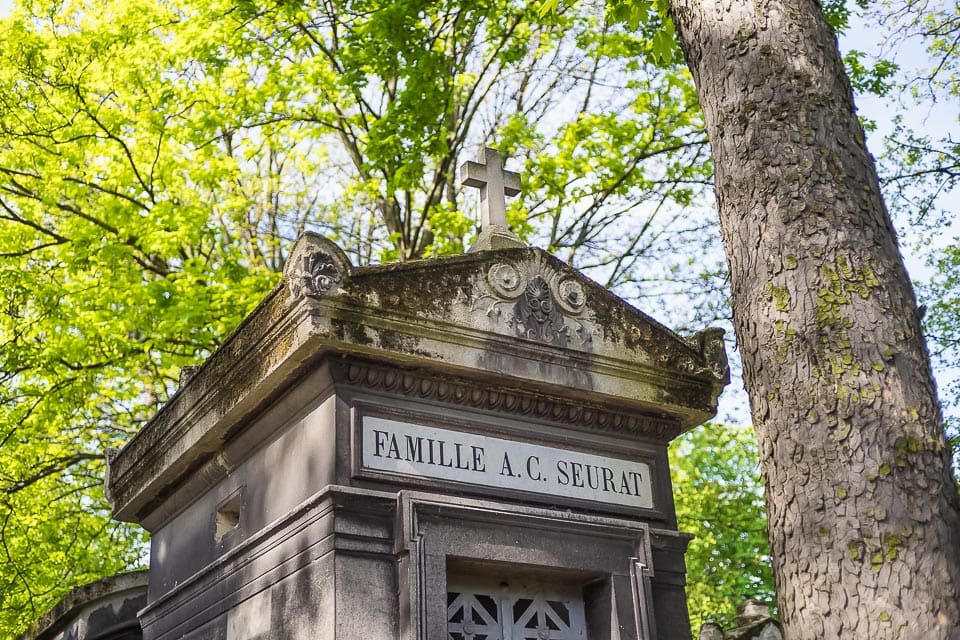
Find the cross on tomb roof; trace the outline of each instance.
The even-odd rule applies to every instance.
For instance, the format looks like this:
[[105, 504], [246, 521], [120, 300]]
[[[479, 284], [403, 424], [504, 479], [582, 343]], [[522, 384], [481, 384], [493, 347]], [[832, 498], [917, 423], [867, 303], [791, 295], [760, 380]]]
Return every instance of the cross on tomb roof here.
[[516, 196], [520, 193], [520, 174], [505, 170], [502, 156], [494, 149], [485, 146], [480, 152], [476, 162], [468, 161], [463, 164], [460, 169], [461, 183], [466, 186], [480, 188], [481, 230], [487, 230], [493, 225], [507, 229], [505, 196]]

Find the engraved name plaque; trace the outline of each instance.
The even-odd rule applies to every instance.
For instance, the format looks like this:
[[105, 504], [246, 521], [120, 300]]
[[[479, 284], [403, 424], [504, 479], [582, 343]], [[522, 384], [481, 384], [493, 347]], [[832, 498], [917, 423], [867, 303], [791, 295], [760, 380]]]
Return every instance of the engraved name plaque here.
[[446, 480], [481, 486], [516, 490], [524, 492], [641, 508], [654, 508], [649, 465], [645, 463], [469, 433], [367, 416], [362, 420], [362, 469], [413, 477]]

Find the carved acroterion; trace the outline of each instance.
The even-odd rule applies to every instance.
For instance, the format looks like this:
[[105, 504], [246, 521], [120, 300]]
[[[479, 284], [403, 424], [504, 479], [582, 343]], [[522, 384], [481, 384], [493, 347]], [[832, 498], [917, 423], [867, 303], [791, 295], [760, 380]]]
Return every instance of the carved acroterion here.
[[304, 298], [319, 298], [335, 290], [342, 281], [352, 270], [349, 260], [340, 248], [328, 239], [313, 233], [305, 233], [298, 241], [294, 247], [284, 269], [284, 279], [287, 284], [292, 300], [298, 300]]

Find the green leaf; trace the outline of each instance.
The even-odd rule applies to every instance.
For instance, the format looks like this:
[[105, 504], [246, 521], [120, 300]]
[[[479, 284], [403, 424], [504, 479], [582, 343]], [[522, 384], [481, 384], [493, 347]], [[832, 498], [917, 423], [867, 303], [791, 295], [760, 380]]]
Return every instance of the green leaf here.
[[680, 530], [695, 534], [685, 556], [687, 568], [687, 591], [692, 627], [696, 630], [704, 621], [717, 620], [726, 628], [737, 627], [735, 606], [745, 598], [754, 597], [773, 603], [775, 595], [763, 504], [763, 487], [759, 477], [759, 463], [757, 445], [751, 427], [734, 427], [708, 423], [682, 436], [670, 445], [671, 472]]

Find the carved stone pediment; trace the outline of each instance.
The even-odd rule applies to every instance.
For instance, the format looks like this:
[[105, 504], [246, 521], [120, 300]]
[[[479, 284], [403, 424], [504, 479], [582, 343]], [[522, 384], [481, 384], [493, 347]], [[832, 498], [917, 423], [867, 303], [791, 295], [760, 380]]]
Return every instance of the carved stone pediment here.
[[712, 327], [700, 331], [686, 339], [687, 343], [701, 355], [706, 365], [718, 379], [726, 384], [730, 382], [730, 371], [726, 353], [724, 339], [725, 331], [721, 328]]
[[[311, 402], [333, 388], [432, 407], [439, 415], [448, 408], [469, 412], [479, 423], [488, 418], [492, 430], [509, 418], [570, 434], [660, 443], [714, 416], [717, 397], [729, 378], [721, 330], [705, 330], [686, 340], [550, 254], [534, 248], [516, 247], [403, 263], [355, 268], [336, 244], [315, 234], [307, 234], [294, 245], [280, 284], [195, 373], [185, 372], [182, 386], [142, 433], [110, 461], [109, 493], [119, 518], [136, 522], [159, 510], [162, 495], [185, 474], [198, 478], [190, 491], [205, 489], [205, 474], [224, 474], [230, 459], [212, 452], [243, 444], [247, 427], [273, 407], [287, 411], [289, 397]], [[163, 514], [180, 508], [171, 500]]]
[[[721, 330], [711, 328], [686, 340], [548, 253], [529, 247], [482, 251], [463, 255], [354, 269], [334, 244], [312, 235], [299, 241], [284, 275], [291, 300], [312, 300], [321, 305], [314, 314], [321, 329], [346, 348], [389, 353], [401, 359], [420, 359], [557, 384], [597, 390], [607, 386], [618, 394], [623, 386], [648, 389], [641, 394], [650, 403], [680, 395], [690, 398], [695, 392], [677, 391], [689, 383], [709, 388], [694, 404], [711, 407], [729, 378]], [[678, 384], [669, 385], [677, 375], [684, 376]]]

